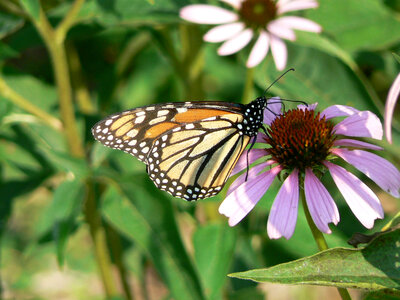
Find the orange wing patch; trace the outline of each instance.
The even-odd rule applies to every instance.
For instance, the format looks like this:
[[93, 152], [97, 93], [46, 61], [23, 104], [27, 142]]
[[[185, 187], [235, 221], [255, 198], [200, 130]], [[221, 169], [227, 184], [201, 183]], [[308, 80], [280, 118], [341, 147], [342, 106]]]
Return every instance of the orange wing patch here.
[[179, 126], [180, 125], [175, 123], [169, 122], [164, 122], [166, 123], [161, 123], [157, 125], [153, 126], [147, 130], [144, 137], [153, 139], [159, 136], [165, 132], [169, 130]]
[[180, 113], [176, 114], [174, 118], [171, 120], [181, 123], [190, 123], [213, 117], [230, 114], [234, 114], [226, 111], [219, 110], [213, 109], [190, 109], [185, 112]]

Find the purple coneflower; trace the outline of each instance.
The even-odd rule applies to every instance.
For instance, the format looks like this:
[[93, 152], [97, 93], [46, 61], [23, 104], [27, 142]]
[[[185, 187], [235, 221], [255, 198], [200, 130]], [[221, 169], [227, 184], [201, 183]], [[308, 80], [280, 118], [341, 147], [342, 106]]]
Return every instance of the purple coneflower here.
[[218, 55], [230, 55], [239, 51], [247, 45], [256, 35], [258, 37], [251, 51], [246, 64], [248, 68], [256, 67], [266, 56], [270, 47], [277, 69], [282, 70], [285, 68], [287, 59], [287, 49], [285, 44], [281, 39], [286, 39], [292, 41], [296, 39], [294, 30], [300, 30], [312, 32], [320, 32], [322, 27], [314, 22], [304, 18], [293, 16], [281, 16], [287, 12], [318, 7], [318, 2], [315, 0], [280, 0], [276, 1], [270, 0], [221, 0], [234, 8], [234, 12], [217, 6], [200, 4], [183, 7], [180, 12], [181, 18], [191, 22], [202, 24], [222, 24], [206, 32], [204, 40], [208, 42], [224, 42], [218, 50]]
[[396, 103], [400, 93], [400, 74], [398, 74], [389, 91], [386, 102], [385, 109], [385, 119], [384, 117], [385, 131], [386, 137], [389, 143], [392, 143], [391, 125], [392, 121], [393, 114], [395, 106]]
[[[249, 162], [253, 163], [264, 157], [268, 160], [255, 164], [250, 170], [246, 181], [246, 172], [238, 177], [229, 188], [226, 198], [219, 208], [219, 212], [229, 217], [229, 225], [234, 226], [246, 216], [268, 189], [279, 173], [285, 179], [273, 203], [268, 220], [267, 230], [270, 238], [275, 239], [282, 237], [289, 239], [293, 234], [296, 222], [300, 189], [304, 188], [305, 199], [314, 223], [321, 232], [331, 233], [328, 223], [338, 224], [340, 218], [336, 204], [320, 180], [325, 171], [329, 171], [336, 185], [354, 214], [365, 227], [372, 228], [376, 218], [383, 218], [383, 210], [377, 197], [372, 190], [353, 174], [334, 162], [340, 158], [357, 168], [384, 190], [396, 197], [400, 197], [400, 173], [391, 163], [377, 155], [362, 149], [375, 150], [382, 150], [382, 148], [353, 138], [362, 137], [381, 139], [383, 134], [382, 125], [376, 115], [368, 111], [359, 111], [351, 107], [340, 105], [331, 106], [320, 113], [315, 112], [316, 104], [308, 106], [300, 105], [295, 109], [282, 112], [280, 102], [268, 106], [264, 116], [264, 122], [269, 126], [267, 130], [268, 135], [260, 132], [256, 140], [269, 146], [265, 149], [252, 149], [249, 153]], [[239, 160], [232, 174], [236, 174], [247, 167], [246, 151]], [[336, 117], [346, 117], [336, 125], [330, 120]]]

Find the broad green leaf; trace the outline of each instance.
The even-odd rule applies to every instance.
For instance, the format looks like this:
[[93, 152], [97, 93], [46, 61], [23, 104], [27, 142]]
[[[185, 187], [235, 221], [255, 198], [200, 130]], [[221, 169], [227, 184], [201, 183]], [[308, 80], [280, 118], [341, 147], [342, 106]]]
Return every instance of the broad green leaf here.
[[0, 61], [3, 60], [14, 57], [16, 57], [18, 56], [18, 52], [16, 51], [11, 47], [4, 43], [0, 42]]
[[24, 74], [17, 71], [13, 69], [7, 68], [1, 76], [12, 89], [34, 105], [48, 112], [58, 116], [58, 114], [55, 110], [55, 106], [58, 105], [58, 100], [57, 91], [55, 87], [51, 85], [28, 74]]
[[232, 277], [244, 279], [248, 279], [259, 282], [266, 282], [286, 284], [304, 284], [321, 285], [348, 288], [356, 288], [376, 290], [381, 289], [400, 290], [400, 275], [398, 258], [400, 254], [399, 239], [400, 241], [400, 229], [399, 229], [377, 237], [363, 249], [334, 248], [314, 255], [291, 262], [279, 265], [266, 269], [259, 269], [236, 273], [229, 275]]
[[358, 51], [363, 49], [374, 50], [384, 49], [397, 43], [400, 38], [400, 21], [398, 17], [380, 1], [372, 0], [364, 0], [361, 2], [358, 0], [336, 0], [334, 1], [319, 1], [319, 5], [318, 9], [306, 11], [306, 16], [319, 24], [323, 27], [323, 31], [339, 44], [342, 48], [348, 51]]
[[139, 175], [133, 179], [114, 178], [123, 190], [119, 191], [111, 185], [103, 196], [102, 214], [114, 228], [128, 238], [132, 240], [150, 257], [163, 280], [168, 287], [174, 299], [204, 299], [198, 278], [188, 255], [183, 246], [177, 226], [174, 219], [174, 212], [172, 208], [170, 200], [158, 191], [150, 193], [146, 191], [145, 187], [153, 184], [148, 180], [144, 181]]
[[20, 2], [22, 5], [22, 6], [29, 15], [37, 21], [39, 20], [40, 12], [40, 5], [39, 0], [20, 0]]
[[363, 300], [383, 300], [381, 299], [388, 300], [399, 300], [400, 298], [400, 293], [395, 291], [389, 290], [378, 290], [380, 291], [375, 291], [368, 294], [364, 297], [363, 296]]
[[[126, 27], [126, 25], [155, 24], [170, 22], [179, 20], [178, 10], [180, 7], [176, 1], [170, 0], [157, 0], [152, 4], [146, 1], [116, 0], [98, 0], [94, 1], [88, 1], [81, 10], [79, 16], [82, 19], [93, 19], [104, 25], [116, 25], [123, 22]], [[180, 6], [184, 6], [183, 2]]]
[[67, 172], [71, 172], [75, 176], [79, 178], [85, 178], [89, 173], [89, 169], [86, 161], [82, 158], [77, 158], [72, 156], [68, 153], [63, 152], [52, 149], [46, 146], [39, 145], [40, 150], [47, 158], [52, 164], [54, 168], [60, 171]]
[[83, 200], [85, 188], [83, 182], [79, 180], [75, 180], [71, 181], [65, 181], [60, 184], [55, 191], [52, 202], [43, 213], [42, 217], [36, 228], [37, 236], [39, 237], [44, 235], [49, 231], [53, 233], [53, 237], [56, 243], [56, 252], [59, 265], [62, 266], [64, 261], [64, 251], [67, 240], [72, 229], [75, 224], [76, 218], [80, 212], [80, 208]]
[[204, 286], [207, 292], [207, 299], [222, 299], [222, 289], [227, 279], [226, 275], [228, 272], [232, 261], [236, 237], [234, 230], [225, 224], [211, 224], [199, 228], [195, 233], [193, 239], [193, 243], [195, 251], [195, 257], [198, 269]]
[[[356, 75], [338, 59], [318, 50], [288, 43], [288, 60], [287, 67], [295, 68], [295, 71], [287, 74], [278, 82], [269, 89], [274, 95], [278, 95], [282, 98], [306, 101], [308, 103], [319, 103], [318, 109], [322, 109], [335, 104], [340, 104], [349, 105], [361, 110], [376, 110], [372, 100]], [[255, 79], [259, 86], [265, 87], [276, 79], [282, 72], [277, 71], [270, 55], [255, 71]]]
[[22, 18], [9, 14], [0, 11], [0, 38], [3, 38], [16, 30], [17, 28], [22, 26], [24, 22]]
[[393, 54], [393, 55], [399, 64], [400, 64], [400, 56], [394, 53]]

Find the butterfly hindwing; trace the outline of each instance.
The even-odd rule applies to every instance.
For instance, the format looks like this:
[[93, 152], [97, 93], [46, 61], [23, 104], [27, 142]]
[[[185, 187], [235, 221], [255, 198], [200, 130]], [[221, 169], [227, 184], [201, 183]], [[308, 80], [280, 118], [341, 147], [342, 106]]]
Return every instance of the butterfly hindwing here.
[[210, 197], [218, 193], [224, 185], [234, 165], [248, 143], [250, 138], [244, 135], [237, 127], [243, 120], [242, 116], [230, 113], [226, 113], [216, 117], [208, 118], [178, 127], [167, 132], [154, 142], [147, 159], [148, 163], [147, 171], [150, 177], [158, 188], [166, 191], [172, 195], [190, 201]]

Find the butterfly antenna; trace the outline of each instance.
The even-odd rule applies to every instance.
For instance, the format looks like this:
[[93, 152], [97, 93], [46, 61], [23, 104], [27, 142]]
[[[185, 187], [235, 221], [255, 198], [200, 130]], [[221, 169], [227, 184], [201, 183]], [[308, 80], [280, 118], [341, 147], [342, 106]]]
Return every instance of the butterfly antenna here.
[[254, 138], [246, 154], [247, 163], [246, 172], [245, 182], [247, 182], [249, 171], [249, 153], [250, 151], [253, 147], [257, 139], [257, 136], [254, 136]]
[[295, 69], [293, 68], [291, 68], [287, 70], [271, 83], [265, 90], [263, 94], [265, 96], [268, 90], [277, 82], [284, 76], [289, 72], [291, 71], [295, 71]]

